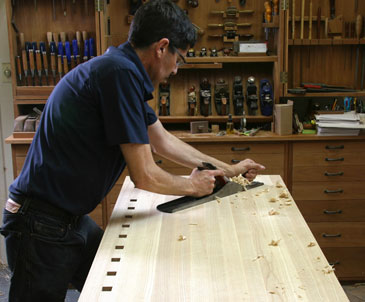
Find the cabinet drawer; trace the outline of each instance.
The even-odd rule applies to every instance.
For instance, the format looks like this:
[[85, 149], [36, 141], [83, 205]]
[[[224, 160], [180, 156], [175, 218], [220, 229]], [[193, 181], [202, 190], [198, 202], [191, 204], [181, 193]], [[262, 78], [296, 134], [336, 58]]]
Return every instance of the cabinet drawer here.
[[303, 153], [297, 153], [293, 152], [293, 167], [304, 166], [312, 167], [314, 168], [318, 166], [333, 167], [340, 167], [346, 165], [365, 165], [365, 152], [361, 152], [356, 154], [348, 152], [344, 152], [336, 154], [329, 154], [309, 152], [305, 154]]
[[307, 222], [365, 222], [365, 200], [299, 200], [295, 200], [296, 203], [302, 214]]
[[365, 189], [364, 182], [360, 181], [355, 182], [344, 182], [340, 183], [324, 182], [297, 182], [293, 184], [292, 191], [293, 198], [296, 200], [341, 200], [360, 199], [364, 198]]
[[358, 181], [360, 176], [365, 170], [365, 165], [348, 166], [346, 165], [334, 165], [330, 166], [297, 166], [293, 167], [293, 182], [321, 181], [328, 182]]
[[284, 154], [284, 145], [280, 143], [228, 143], [224, 144], [218, 143], [217, 144], [211, 143], [205, 144], [191, 144], [196, 148], [202, 152], [208, 154], [214, 156], [218, 154], [222, 154], [241, 155], [246, 157], [250, 154]]
[[352, 152], [361, 153], [365, 153], [365, 142], [359, 141], [355, 142], [351, 142], [347, 141], [346, 142], [336, 141], [327, 141], [323, 142], [297, 142], [293, 144], [293, 152], [300, 154], [314, 153], [314, 152], [318, 153], [322, 153], [328, 155], [333, 155], [340, 154], [344, 152], [350, 153]]
[[365, 247], [365, 222], [359, 222], [355, 223], [349, 222], [322, 222], [320, 223], [308, 223], [308, 225], [316, 239], [321, 248], [326, 247]]
[[365, 280], [365, 263], [364, 259], [365, 251], [365, 246], [360, 248], [322, 248], [322, 250], [330, 264], [334, 264], [335, 273], [337, 277], [341, 280]]

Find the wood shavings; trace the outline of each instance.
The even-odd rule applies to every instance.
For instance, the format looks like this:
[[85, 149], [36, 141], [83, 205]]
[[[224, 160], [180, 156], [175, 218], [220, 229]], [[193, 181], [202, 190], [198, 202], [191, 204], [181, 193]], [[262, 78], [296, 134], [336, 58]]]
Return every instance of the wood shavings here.
[[274, 291], [269, 291], [270, 294], [276, 294], [276, 292]]
[[199, 224], [196, 223], [189, 223], [189, 225], [195, 226]]
[[330, 266], [326, 266], [323, 270], [322, 268], [322, 272], [325, 274], [329, 274], [333, 273], [335, 269], [334, 268]]
[[187, 239], [186, 236], [182, 235], [179, 235], [178, 240], [179, 241], [183, 241]]
[[279, 181], [276, 182], [276, 187], [278, 188], [282, 188], [283, 186], [281, 182]]
[[278, 201], [278, 199], [274, 197], [273, 197], [268, 201], [273, 203]]
[[307, 246], [308, 247], [312, 247], [316, 245], [314, 242], [310, 242]]
[[216, 199], [217, 203], [221, 203], [221, 199], [218, 197], [216, 197]]
[[285, 205], [287, 206], [291, 206], [292, 205], [291, 201], [287, 200], [289, 201], [285, 201]]
[[277, 215], [281, 214], [280, 213], [272, 208], [268, 213], [270, 216]]
[[261, 258], [264, 258], [264, 256], [260, 255], [258, 256], [251, 261], [255, 261]]
[[237, 176], [235, 176], [230, 179], [231, 181], [239, 184], [243, 186], [244, 187], [249, 184], [250, 184], [250, 181], [241, 175]]
[[279, 198], [289, 198], [289, 196], [287, 192], [286, 191], [282, 191], [279, 196]]
[[279, 242], [281, 239], [277, 240], [272, 240], [271, 243], [267, 244], [270, 246], [278, 246]]

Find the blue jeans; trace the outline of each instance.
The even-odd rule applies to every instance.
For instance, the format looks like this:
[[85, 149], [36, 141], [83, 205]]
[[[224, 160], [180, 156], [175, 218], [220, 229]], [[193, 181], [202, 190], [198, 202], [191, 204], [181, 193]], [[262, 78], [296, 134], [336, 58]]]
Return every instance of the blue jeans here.
[[74, 217], [70, 219], [60, 218], [32, 209], [21, 211], [22, 207], [17, 214], [11, 213], [4, 208], [3, 225], [0, 229], [1, 234], [5, 236], [6, 249], [8, 264], [12, 274], [9, 292], [9, 302], [40, 302], [44, 301], [51, 302], [64, 301], [69, 284], [73, 284], [75, 288], [81, 291], [92, 263], [103, 234], [103, 232], [88, 215]]

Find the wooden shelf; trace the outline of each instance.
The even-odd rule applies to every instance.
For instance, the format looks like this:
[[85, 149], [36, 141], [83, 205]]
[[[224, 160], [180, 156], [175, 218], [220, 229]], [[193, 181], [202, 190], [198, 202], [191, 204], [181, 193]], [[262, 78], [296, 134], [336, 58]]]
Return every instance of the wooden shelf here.
[[194, 57], [186, 58], [186, 62], [189, 64], [196, 64], [217, 63], [237, 63], [258, 62], [277, 62], [279, 57], [275, 56], [270, 56], [264, 55], [262, 56], [230, 56], [206, 57]]
[[[205, 121], [223, 123], [227, 121], [228, 117], [229, 116], [206, 116], [208, 117], [202, 116], [159, 116], [159, 120], [163, 123], [185, 123], [195, 121], [199, 121], [203, 120]], [[245, 116], [247, 122], [270, 122], [273, 120], [272, 116], [268, 116], [258, 115], [256, 116]], [[235, 122], [239, 122], [242, 118], [242, 116], [232, 116], [233, 121]]]
[[362, 92], [333, 92], [329, 93], [325, 92], [321, 93], [311, 93], [299, 94], [295, 94], [287, 93], [286, 96], [289, 97], [344, 97], [349, 96], [360, 97], [364, 97], [365, 95], [365, 91], [360, 91]]
[[288, 45], [291, 46], [319, 46], [324, 45], [322, 46], [341, 45], [361, 45], [365, 44], [365, 40], [364, 38], [360, 39], [352, 38], [334, 39], [328, 38], [325, 38], [321, 39], [288, 39]]

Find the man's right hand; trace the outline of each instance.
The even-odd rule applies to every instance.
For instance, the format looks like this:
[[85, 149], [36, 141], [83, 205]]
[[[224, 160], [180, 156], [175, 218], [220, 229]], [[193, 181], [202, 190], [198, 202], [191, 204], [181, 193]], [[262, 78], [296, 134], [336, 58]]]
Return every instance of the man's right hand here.
[[189, 179], [190, 179], [195, 193], [191, 196], [198, 197], [208, 195], [212, 193], [215, 185], [215, 180], [216, 182], [215, 176], [224, 176], [224, 172], [221, 170], [201, 170], [201, 171], [196, 168], [195, 167], [189, 177]]

